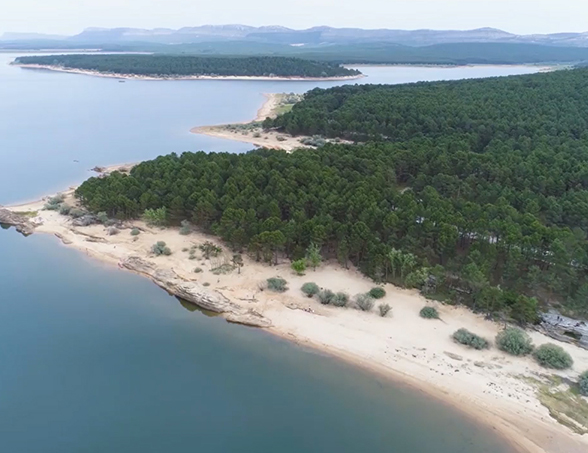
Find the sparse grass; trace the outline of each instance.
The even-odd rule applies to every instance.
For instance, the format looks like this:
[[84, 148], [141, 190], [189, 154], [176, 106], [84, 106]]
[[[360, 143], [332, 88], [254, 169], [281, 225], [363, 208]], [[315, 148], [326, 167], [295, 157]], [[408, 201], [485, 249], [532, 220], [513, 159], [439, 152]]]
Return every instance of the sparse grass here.
[[31, 218], [39, 216], [38, 215], [38, 211], [14, 211], [14, 214], [17, 215], [25, 217], [31, 217]]
[[569, 428], [580, 435], [588, 434], [588, 401], [580, 396], [579, 389], [575, 386], [570, 386], [562, 382], [561, 378], [557, 376], [552, 376], [548, 377], [547, 381], [540, 381], [534, 378], [523, 376], [519, 376], [520, 379], [536, 387], [537, 389], [537, 397], [543, 406], [547, 408], [550, 414], [557, 422]]
[[214, 275], [227, 274], [231, 273], [235, 268], [236, 267], [230, 264], [223, 264], [213, 269], [211, 269], [211, 271]]

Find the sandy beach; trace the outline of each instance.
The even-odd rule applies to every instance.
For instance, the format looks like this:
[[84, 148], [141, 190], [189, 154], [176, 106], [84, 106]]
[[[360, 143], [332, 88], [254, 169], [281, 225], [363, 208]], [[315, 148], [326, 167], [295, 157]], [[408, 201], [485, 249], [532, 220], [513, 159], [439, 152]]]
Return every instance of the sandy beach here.
[[[256, 262], [243, 255], [244, 266], [221, 274], [214, 270], [230, 262], [233, 253], [216, 238], [197, 231], [181, 236], [177, 228], [156, 229], [140, 221], [126, 222], [118, 234], [109, 235], [104, 225], [74, 226], [71, 218], [54, 211], [43, 210], [46, 199], [8, 208], [15, 213], [29, 212], [36, 232], [57, 236], [63, 243], [92, 257], [122, 268], [129, 258], [138, 258], [157, 271], [171, 275], [179, 281], [196, 284], [204, 291], [222, 298], [235, 307], [267, 321], [266, 330], [289, 340], [341, 358], [387, 378], [412, 386], [468, 414], [506, 438], [521, 452], [542, 453], [585, 453], [588, 449], [588, 433], [588, 424], [572, 420], [548, 402], [550, 393], [570, 391], [567, 382], [576, 381], [579, 374], [588, 369], [588, 351], [569, 344], [560, 344], [574, 359], [574, 368], [564, 371], [548, 370], [539, 366], [531, 357], [523, 358], [512, 357], [496, 349], [476, 351], [455, 343], [450, 336], [459, 328], [465, 328], [492, 341], [503, 326], [487, 320], [463, 307], [445, 305], [427, 300], [416, 291], [385, 285], [386, 295], [382, 302], [390, 304], [392, 311], [386, 318], [379, 317], [375, 308], [372, 312], [321, 305], [317, 300], [305, 297], [300, 289], [303, 283], [316, 282], [320, 287], [353, 295], [366, 292], [377, 285], [354, 269], [345, 269], [336, 263], [323, 263], [316, 271], [308, 270], [304, 276], [295, 275], [284, 258], [275, 267]], [[278, 276], [287, 280], [289, 289], [283, 293], [275, 293], [263, 288], [263, 283], [269, 278]], [[220, 256], [206, 260], [197, 246], [209, 240], [224, 249]], [[275, 112], [277, 97], [269, 95], [258, 113], [257, 121]], [[417, 313], [426, 305], [436, 306], [442, 320], [425, 320]], [[151, 245], [163, 240], [172, 251], [170, 256], [156, 256], [151, 253]], [[534, 331], [529, 331], [536, 346], [556, 341]], [[74, 205], [73, 188], [64, 193], [67, 204]], [[134, 226], [142, 231], [137, 237], [129, 233]], [[275, 145], [283, 149], [288, 143], [276, 140]], [[120, 167], [110, 166], [100, 170], [113, 171]], [[189, 249], [194, 249], [195, 259], [190, 259]], [[588, 398], [577, 397], [586, 405]], [[254, 143], [246, 136], [242, 141]], [[128, 170], [132, 165], [126, 164], [123, 169]]]
[[268, 81], [335, 81], [359, 79], [365, 77], [363, 74], [350, 76], [334, 77], [280, 77], [258, 76], [216, 76], [208, 75], [186, 76], [152, 76], [129, 74], [104, 72], [63, 67], [61, 66], [48, 65], [26, 64], [10, 63], [14, 66], [17, 66], [25, 69], [40, 70], [46, 70], [91, 76], [112, 78], [128, 80], [142, 80], [155, 81], [178, 80], [226, 80], [233, 81], [237, 80]]
[[[308, 136], [293, 136], [275, 131], [264, 131], [258, 123], [263, 121], [268, 117], [275, 117], [279, 108], [281, 107], [281, 98], [282, 94], [272, 93], [264, 93], [265, 101], [261, 108], [258, 110], [256, 118], [251, 121], [237, 123], [195, 127], [190, 130], [191, 133], [205, 135], [223, 139], [249, 143], [257, 147], [261, 147], [270, 149], [283, 150], [289, 152], [302, 147], [309, 147], [302, 143]], [[245, 128], [234, 127], [239, 125], [249, 126]], [[351, 142], [340, 141], [347, 143]]]

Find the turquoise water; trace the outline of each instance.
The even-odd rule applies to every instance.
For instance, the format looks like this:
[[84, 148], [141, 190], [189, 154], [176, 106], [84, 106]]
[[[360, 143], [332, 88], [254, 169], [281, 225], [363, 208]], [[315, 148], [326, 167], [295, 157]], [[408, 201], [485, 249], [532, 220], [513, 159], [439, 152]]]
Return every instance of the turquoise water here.
[[[0, 451], [24, 453], [185, 452], [324, 453], [508, 453], [512, 452], [490, 429], [477, 424], [452, 409], [413, 390], [378, 378], [338, 361], [275, 338], [259, 330], [227, 324], [224, 319], [189, 310], [146, 279], [87, 258], [83, 254], [61, 246], [55, 238], [36, 234], [26, 239], [12, 230], [0, 232]], [[138, 160], [173, 151], [189, 149], [244, 151], [248, 146], [188, 134], [188, 128], [201, 124], [244, 120], [254, 115], [265, 91], [301, 91], [316, 84], [249, 82], [128, 82], [122, 85], [112, 80], [54, 73], [25, 71], [2, 65], [9, 57], [0, 55], [0, 203], [35, 197], [84, 178], [92, 165]], [[402, 68], [374, 68], [370, 81], [408, 77]]]

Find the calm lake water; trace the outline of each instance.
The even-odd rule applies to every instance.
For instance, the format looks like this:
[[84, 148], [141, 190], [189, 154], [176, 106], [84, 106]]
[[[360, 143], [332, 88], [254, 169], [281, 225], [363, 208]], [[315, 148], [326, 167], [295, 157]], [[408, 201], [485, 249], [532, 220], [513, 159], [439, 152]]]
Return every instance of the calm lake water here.
[[[233, 325], [188, 309], [145, 279], [107, 266], [61, 246], [55, 238], [39, 235], [24, 238], [11, 229], [0, 234], [0, 451], [34, 453], [170, 452], [339, 453], [508, 453], [512, 451], [493, 432], [440, 403], [409, 389], [375, 377], [338, 361], [301, 348], [254, 329]], [[254, 116], [264, 92], [305, 91], [315, 86], [331, 86], [335, 83], [247, 82], [126, 82], [65, 74], [23, 70], [5, 65], [16, 55], [0, 55], [0, 204], [39, 197], [86, 178], [91, 166], [140, 160], [175, 151], [196, 150], [247, 151], [248, 145], [188, 134], [192, 126], [246, 120]], [[370, 76], [361, 82], [386, 83], [532, 72], [532, 68], [378, 68], [362, 68]]]

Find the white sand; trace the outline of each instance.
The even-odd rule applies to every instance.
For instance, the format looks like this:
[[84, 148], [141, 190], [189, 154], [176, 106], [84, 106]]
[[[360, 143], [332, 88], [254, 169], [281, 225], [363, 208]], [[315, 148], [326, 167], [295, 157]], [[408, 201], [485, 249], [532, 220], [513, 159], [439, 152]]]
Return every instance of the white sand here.
[[[131, 255], [137, 255], [163, 268], [172, 270], [183, 279], [210, 283], [210, 290], [219, 292], [241, 306], [254, 309], [273, 322], [270, 331], [287, 339], [331, 353], [392, 378], [402, 380], [463, 410], [495, 428], [524, 452], [579, 453], [588, 451], [588, 435], [580, 436], [556, 422], [537, 398], [535, 388], [517, 376], [535, 377], [553, 372], [540, 368], [531, 358], [515, 358], [493, 349], [486, 351], [473, 351], [453, 342], [450, 337], [456, 329], [463, 327], [492, 340], [501, 327], [460, 307], [451, 307], [427, 301], [415, 291], [402, 290], [391, 285], [384, 286], [388, 295], [382, 300], [392, 306], [391, 315], [381, 319], [375, 312], [365, 313], [349, 308], [326, 307], [304, 296], [299, 289], [303, 283], [311, 281], [335, 291], [344, 291], [352, 295], [370, 290], [374, 284], [355, 270], [346, 270], [335, 264], [324, 265], [315, 272], [310, 270], [302, 277], [295, 275], [284, 260], [277, 266], [269, 266], [255, 262], [244, 256], [245, 264], [239, 275], [236, 270], [227, 275], [214, 275], [209, 271], [222, 263], [222, 257], [206, 261], [197, 253], [198, 259], [190, 260], [183, 248], [209, 240], [221, 245], [216, 238], [197, 233], [182, 237], [176, 229], [149, 228], [142, 222], [131, 223], [144, 230], [134, 242], [129, 229], [124, 229], [117, 235], [107, 237], [104, 226], [72, 227], [70, 219], [53, 211], [41, 211], [44, 201], [11, 208], [16, 211], [39, 210], [37, 232], [57, 235], [67, 244], [103, 261], [117, 264]], [[566, 344], [561, 345], [573, 356], [575, 363], [573, 370], [554, 373], [575, 380], [579, 373], [588, 369], [588, 351]], [[288, 281], [290, 289], [284, 295], [260, 290], [258, 285], [273, 276], [281, 276]], [[417, 313], [427, 303], [439, 308], [442, 321], [424, 320]], [[168, 257], [154, 257], [149, 250], [156, 241], [165, 241], [174, 253]], [[533, 331], [532, 336], [537, 345], [554, 341]], [[462, 360], [451, 359], [446, 352], [461, 356]], [[193, 273], [195, 267], [201, 267], [205, 272]], [[228, 261], [232, 255], [227, 249], [224, 253]], [[73, 204], [70, 190], [67, 202]]]

